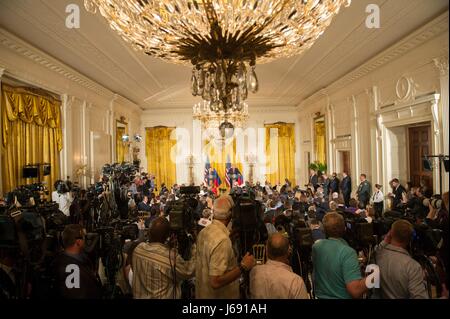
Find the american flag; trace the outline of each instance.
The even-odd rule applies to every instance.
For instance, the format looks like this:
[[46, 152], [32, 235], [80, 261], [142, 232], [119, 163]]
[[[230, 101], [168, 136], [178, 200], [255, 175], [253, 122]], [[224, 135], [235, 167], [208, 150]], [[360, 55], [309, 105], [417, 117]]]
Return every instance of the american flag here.
[[225, 171], [225, 182], [226, 180], [227, 187], [231, 187], [231, 179], [230, 172], [231, 168], [230, 157], [231, 156], [227, 155], [227, 159]]
[[204, 181], [205, 185], [209, 185], [209, 172], [210, 166], [209, 155], [206, 160], [204, 174]]

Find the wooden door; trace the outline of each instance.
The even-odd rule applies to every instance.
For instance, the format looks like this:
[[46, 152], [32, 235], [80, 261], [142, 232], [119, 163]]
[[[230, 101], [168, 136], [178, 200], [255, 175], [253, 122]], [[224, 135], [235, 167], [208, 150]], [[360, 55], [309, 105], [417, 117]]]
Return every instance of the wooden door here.
[[413, 186], [420, 186], [421, 182], [430, 189], [432, 190], [433, 186], [433, 178], [432, 171], [426, 170], [424, 169], [423, 160], [424, 155], [431, 155], [432, 150], [431, 141], [431, 125], [427, 125], [425, 126], [411, 127], [408, 129], [409, 145], [409, 162], [410, 166], [409, 171], [410, 180]]
[[351, 169], [350, 156], [350, 151], [342, 151], [342, 172], [346, 172], [347, 174], [347, 175], [351, 176]]

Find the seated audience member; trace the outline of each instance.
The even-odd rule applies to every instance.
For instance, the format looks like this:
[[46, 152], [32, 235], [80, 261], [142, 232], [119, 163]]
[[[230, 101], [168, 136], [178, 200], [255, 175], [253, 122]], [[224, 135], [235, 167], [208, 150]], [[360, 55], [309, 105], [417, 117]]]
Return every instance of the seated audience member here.
[[[55, 293], [57, 298], [70, 299], [100, 299], [102, 296], [101, 284], [97, 279], [92, 263], [84, 252], [85, 238], [85, 234], [80, 224], [71, 224], [66, 226], [62, 234], [62, 240], [64, 247], [64, 251], [54, 260], [54, 273]], [[68, 276], [75, 275], [77, 271], [79, 274], [79, 283], [77, 285], [76, 280], [71, 280]], [[71, 282], [76, 286], [72, 287], [68, 286], [66, 282]], [[68, 266], [72, 266], [71, 272], [67, 272]]]
[[314, 243], [315, 241], [322, 239], [326, 239], [326, 236], [322, 228], [324, 228], [323, 227], [319, 221], [315, 219], [310, 219], [308, 223], [311, 230], [311, 235]]
[[266, 264], [255, 266], [250, 273], [250, 291], [252, 299], [310, 299], [302, 278], [293, 272], [289, 264], [290, 250], [289, 241], [286, 237], [279, 233], [274, 233], [269, 238], [266, 246], [268, 259]]
[[148, 196], [144, 195], [143, 199], [138, 205], [138, 211], [142, 211], [149, 212], [151, 211], [151, 206], [149, 204]]
[[177, 299], [181, 298], [181, 281], [194, 277], [195, 269], [195, 260], [196, 248], [195, 243], [192, 247], [191, 254], [192, 258], [186, 262], [174, 248], [170, 248], [166, 243], [170, 234], [170, 225], [166, 218], [158, 217], [152, 224], [149, 230], [149, 242], [142, 242], [133, 250], [131, 268], [133, 271], [132, 292], [135, 299]]
[[413, 227], [407, 220], [398, 220], [392, 224], [390, 232], [386, 236], [383, 243], [381, 243], [376, 252], [376, 261], [380, 270], [380, 281], [381, 297], [385, 299], [428, 299], [427, 289], [424, 281], [422, 268], [419, 263], [412, 258], [408, 252], [408, 246], [412, 239], [413, 231]]
[[239, 266], [232, 247], [230, 237], [230, 233], [227, 227], [231, 220], [231, 211], [234, 205], [232, 198], [226, 194], [214, 200], [213, 216], [213, 220], [211, 224], [200, 232], [197, 239], [198, 248], [196, 262], [196, 285], [195, 290], [197, 299], [237, 299], [240, 297], [239, 290], [239, 279], [242, 273], [251, 270], [255, 263], [254, 257], [247, 253], [243, 258]]
[[345, 232], [345, 224], [344, 219], [339, 213], [327, 213], [322, 220], [327, 239], [319, 240], [314, 243], [312, 250], [312, 257], [314, 268], [313, 277], [317, 298], [322, 299], [340, 299], [361, 298], [367, 290], [365, 283], [365, 278], [362, 278], [357, 256], [356, 251], [348, 245], [346, 241], [342, 238]]

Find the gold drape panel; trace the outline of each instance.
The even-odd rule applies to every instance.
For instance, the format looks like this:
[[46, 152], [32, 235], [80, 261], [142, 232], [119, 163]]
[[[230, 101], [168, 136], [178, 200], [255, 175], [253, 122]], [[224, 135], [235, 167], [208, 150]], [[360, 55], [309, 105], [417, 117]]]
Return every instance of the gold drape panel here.
[[316, 161], [320, 162], [321, 163], [326, 163], [326, 149], [325, 128], [325, 123], [322, 121], [318, 122], [315, 122], [315, 157]]
[[116, 132], [116, 161], [119, 163], [121, 163], [125, 161], [125, 155], [126, 149], [125, 151], [125, 146], [122, 140], [122, 136], [126, 134], [125, 128], [123, 127], [117, 127]]
[[22, 167], [28, 164], [51, 163], [51, 174], [42, 178], [41, 181], [46, 182], [48, 188], [52, 191], [54, 182], [60, 178], [59, 152], [62, 148], [62, 135], [60, 113], [60, 101], [48, 96], [42, 96], [30, 90], [23, 88], [17, 88], [6, 85], [2, 85], [1, 100], [2, 110], [2, 183], [4, 192], [8, 192], [21, 185], [37, 182], [37, 179], [22, 179]]
[[[294, 124], [286, 123], [277, 123], [275, 124], [265, 124], [266, 136], [266, 158], [267, 162], [266, 169], [266, 179], [273, 185], [279, 183], [283, 184], [286, 177], [293, 183], [296, 184], [295, 175], [295, 128]], [[274, 138], [273, 143], [276, 141], [278, 145], [271, 145], [270, 133], [271, 129], [277, 129], [278, 137]]]
[[216, 169], [220, 178], [222, 183], [219, 187], [224, 188], [228, 188], [225, 180], [225, 172], [228, 155], [230, 160], [231, 165], [236, 166], [243, 175], [242, 165], [241, 161], [244, 154], [236, 154], [236, 138], [231, 139], [231, 138], [225, 141], [225, 145], [217, 145], [214, 141], [206, 139], [204, 141], [203, 154], [208, 156], [210, 163], [211, 167]]
[[146, 128], [146, 155], [148, 163], [148, 173], [155, 175], [156, 184], [158, 188], [164, 182], [168, 188], [176, 183], [176, 154], [175, 149], [176, 143], [176, 139], [171, 139], [171, 134], [176, 128], [160, 127]]

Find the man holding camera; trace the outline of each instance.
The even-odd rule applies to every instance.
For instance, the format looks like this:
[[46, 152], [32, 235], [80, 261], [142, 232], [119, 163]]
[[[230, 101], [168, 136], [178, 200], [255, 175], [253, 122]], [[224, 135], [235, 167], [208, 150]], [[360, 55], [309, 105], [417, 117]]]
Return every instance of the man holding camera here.
[[251, 270], [255, 263], [254, 257], [247, 253], [238, 266], [230, 238], [230, 233], [227, 227], [231, 221], [232, 209], [234, 205], [232, 197], [224, 195], [215, 200], [213, 209], [214, 219], [210, 225], [202, 230], [199, 234], [197, 242], [198, 246], [197, 254], [196, 275], [196, 299], [237, 299], [240, 297], [239, 292], [239, 279], [242, 273]]
[[365, 283], [365, 278], [362, 278], [357, 256], [356, 251], [348, 245], [346, 241], [342, 238], [346, 230], [344, 218], [338, 213], [332, 212], [326, 214], [322, 221], [327, 239], [319, 240], [315, 242], [312, 248], [312, 257], [314, 269], [313, 275], [316, 295], [318, 299], [340, 299], [361, 298], [366, 291], [368, 290]]
[[393, 223], [390, 231], [386, 236], [383, 243], [381, 243], [376, 253], [376, 260], [380, 270], [380, 278], [381, 298], [386, 299], [429, 299], [423, 277], [423, 272], [420, 264], [411, 257], [408, 252], [408, 246], [412, 239], [414, 228], [408, 221], [400, 219]]
[[55, 276], [54, 280], [56, 297], [66, 299], [98, 299], [102, 297], [101, 284], [97, 278], [96, 273], [91, 262], [84, 251], [85, 239], [85, 234], [81, 225], [77, 224], [68, 224], [65, 228], [62, 234], [62, 240], [64, 247], [64, 251], [54, 260], [54, 272]]
[[191, 259], [187, 261], [182, 258], [175, 249], [170, 247], [166, 243], [170, 235], [170, 223], [165, 217], [159, 217], [153, 221], [149, 230], [149, 242], [140, 243], [133, 252], [131, 267], [133, 271], [132, 290], [134, 299], [181, 299], [181, 285], [182, 281], [193, 277], [195, 269], [195, 243], [191, 249]]
[[268, 259], [266, 264], [257, 266], [253, 268], [250, 274], [250, 290], [252, 299], [310, 299], [302, 278], [298, 275], [294, 273], [289, 263], [289, 259], [292, 251], [289, 242], [288, 238], [279, 232], [275, 232], [268, 239], [266, 247]]

